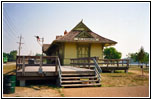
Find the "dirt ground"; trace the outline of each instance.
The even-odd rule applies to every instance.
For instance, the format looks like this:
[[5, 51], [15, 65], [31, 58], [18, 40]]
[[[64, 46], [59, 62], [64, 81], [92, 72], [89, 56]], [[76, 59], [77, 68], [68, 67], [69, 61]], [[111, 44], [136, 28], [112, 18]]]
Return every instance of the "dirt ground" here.
[[59, 90], [51, 89], [38, 89], [30, 88], [16, 87], [16, 92], [13, 94], [5, 94], [2, 96], [7, 97], [148, 97], [149, 95], [149, 87], [147, 86], [136, 86], [132, 87], [91, 87], [75, 88], [63, 88]]
[[55, 89], [47, 88], [48, 89], [44, 88], [43, 89], [41, 88], [42, 89], [37, 88], [33, 88], [21, 87], [16, 87], [15, 93], [11, 94], [3, 94], [4, 97], [61, 97], [60, 93], [56, 90]]
[[[3, 94], [3, 97], [16, 97], [14, 98], [21, 97], [148, 97], [149, 95], [149, 81], [148, 76], [149, 78], [149, 73], [144, 73], [144, 77], [141, 77], [141, 70], [131, 70], [133, 69], [129, 70], [128, 74], [124, 73], [103, 73], [102, 76], [102, 81], [104, 82], [101, 82], [103, 86], [101, 87], [92, 87], [74, 88], [60, 88], [48, 87], [47, 85], [41, 86], [43, 87], [36, 85], [38, 86], [33, 85], [32, 87], [26, 86], [28, 87], [21, 87], [17, 86], [15, 89], [15, 93], [11, 94]], [[8, 65], [8, 67], [4, 67], [4, 68], [3, 72], [6, 73], [14, 68], [13, 67], [13, 66]], [[112, 82], [110, 81], [113, 80]]]
[[62, 90], [63, 93], [65, 97], [148, 97], [149, 95], [149, 87], [147, 86], [135, 86], [133, 87], [98, 87], [82, 88], [67, 88]]

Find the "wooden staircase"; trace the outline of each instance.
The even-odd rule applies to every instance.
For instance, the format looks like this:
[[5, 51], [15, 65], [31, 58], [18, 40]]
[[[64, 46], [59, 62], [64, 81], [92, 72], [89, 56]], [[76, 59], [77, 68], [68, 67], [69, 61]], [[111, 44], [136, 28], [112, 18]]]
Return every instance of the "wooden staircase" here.
[[61, 81], [61, 87], [81, 87], [96, 86], [101, 86], [100, 80], [98, 78], [95, 74], [95, 72], [93, 69], [92, 71], [88, 71], [74, 72], [63, 72], [61, 76], [62, 76]]
[[[101, 68], [99, 67], [97, 62], [96, 62], [95, 58], [89, 58], [91, 60], [95, 63], [93, 63], [94, 67], [95, 65], [94, 70], [88, 70], [82, 71], [85, 69], [80, 69], [82, 70], [78, 69], [81, 71], [63, 71], [61, 70], [61, 66], [59, 58], [58, 59], [58, 69], [59, 67], [58, 72], [59, 76], [58, 78], [58, 82], [56, 82], [60, 85], [58, 86], [65, 87], [79, 87], [94, 86], [101, 86], [100, 80], [101, 82], [101, 77], [100, 73], [102, 72]], [[80, 58], [82, 59], [86, 59], [86, 58]], [[74, 60], [78, 60], [80, 59], [76, 59]], [[88, 60], [88, 57], [87, 59]]]

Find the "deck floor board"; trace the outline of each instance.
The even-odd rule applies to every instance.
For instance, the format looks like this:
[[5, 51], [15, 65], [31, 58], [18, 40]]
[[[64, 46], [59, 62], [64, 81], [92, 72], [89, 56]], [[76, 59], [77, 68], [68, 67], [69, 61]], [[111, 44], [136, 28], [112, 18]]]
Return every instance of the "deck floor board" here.
[[[82, 71], [93, 71], [90, 69], [80, 68], [69, 66], [61, 66], [61, 70], [62, 72], [66, 72], [71, 71], [71, 72]], [[38, 66], [29, 66], [25, 67], [25, 72], [38, 72], [40, 67]], [[42, 66], [43, 72], [55, 72], [55, 66]], [[22, 72], [22, 69], [21, 69], [16, 72]]]

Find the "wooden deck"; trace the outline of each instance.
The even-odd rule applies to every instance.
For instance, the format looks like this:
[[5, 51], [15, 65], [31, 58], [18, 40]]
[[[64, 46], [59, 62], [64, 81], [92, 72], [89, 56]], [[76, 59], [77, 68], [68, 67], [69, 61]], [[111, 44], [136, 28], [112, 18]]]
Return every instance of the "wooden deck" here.
[[[45, 80], [45, 79], [54, 81], [55, 82], [60, 86], [67, 87], [87, 86], [97, 86], [101, 85], [101, 77], [100, 73], [105, 70], [111, 71], [112, 72], [116, 70], [125, 70], [127, 73], [127, 71], [129, 67], [129, 61], [126, 59], [97, 59], [96, 57], [82, 58], [71, 59], [71, 66], [61, 66], [59, 57], [51, 56], [44, 56], [43, 58], [38, 56], [17, 56], [16, 65], [17, 72], [16, 70], [17, 81], [18, 79], [20, 82], [20, 86], [25, 86], [25, 81], [28, 80]], [[85, 83], [83, 80], [80, 79], [85, 79]]]
[[[95, 73], [94, 70], [91, 69], [79, 68], [74, 67], [70, 66], [61, 66], [62, 78], [62, 86], [67, 87], [85, 86], [102, 85], [99, 83], [95, 83], [96, 82], [98, 82], [97, 78], [94, 76], [96, 74]], [[25, 81], [28, 80], [49, 80], [53, 82], [56, 82], [58, 79], [59, 73], [56, 73], [55, 67], [57, 66], [42, 66], [43, 73], [39, 73], [39, 70], [40, 66], [26, 66], [24, 70], [24, 74], [22, 74], [23, 70], [22, 69], [18, 70], [16, 74], [17, 74], [17, 80], [20, 80], [20, 86], [25, 86]], [[95, 82], [91, 84], [80, 84], [85, 82], [81, 80], [81, 78], [84, 79], [89, 79], [84, 81], [91, 82]], [[94, 79], [90, 80], [92, 77], [90, 76], [93, 76]], [[23, 84], [22, 82], [23, 80]]]
[[[64, 72], [78, 72], [89, 71], [93, 71], [91, 69], [79, 68], [74, 67], [70, 66], [61, 66], [61, 71]], [[25, 67], [25, 73], [38, 73], [39, 71], [40, 66], [29, 66]], [[51, 73], [55, 73], [55, 67], [57, 66], [42, 66], [43, 71], [44, 73], [47, 72]], [[19, 73], [20, 73], [24, 70], [22, 69], [21, 69], [16, 72]]]
[[[17, 75], [18, 77], [33, 76], [47, 76], [45, 77], [50, 76], [58, 76], [58, 73], [56, 73], [55, 68], [57, 66], [42, 66], [43, 73], [41, 74], [40, 75], [39, 70], [40, 66], [27, 66], [26, 68], [25, 66], [24, 75], [22, 73], [23, 69], [21, 69], [17, 71]], [[70, 66], [61, 66], [61, 69], [62, 73], [67, 73], [65, 72], [70, 73], [78, 72], [82, 73], [87, 71], [88, 73], [94, 71], [92, 69], [78, 68]]]
[[[93, 59], [95, 67], [94, 68], [94, 69], [81, 68], [72, 66], [61, 66], [60, 61], [61, 60], [57, 57], [46, 56], [42, 58], [43, 57], [33, 56], [17, 56], [16, 65], [16, 72], [17, 80], [19, 80], [20, 87], [21, 86], [25, 86], [26, 82], [26, 80], [51, 80], [49, 81], [54, 82], [58, 85], [56, 86], [70, 87], [74, 87], [95, 86], [99, 86], [101, 85], [100, 80], [101, 82], [101, 76], [100, 74], [102, 71], [96, 62], [95, 59]], [[41, 61], [39, 62], [36, 61]]]

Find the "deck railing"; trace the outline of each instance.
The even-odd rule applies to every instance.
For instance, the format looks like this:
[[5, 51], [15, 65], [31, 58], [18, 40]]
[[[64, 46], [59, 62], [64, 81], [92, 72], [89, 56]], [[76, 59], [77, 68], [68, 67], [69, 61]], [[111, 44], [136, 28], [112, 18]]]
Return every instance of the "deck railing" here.
[[[55, 72], [58, 73], [58, 57], [56, 56], [43, 56], [41, 59], [41, 56], [17, 56], [16, 61], [16, 71], [22, 69], [22, 75], [26, 74], [25, 73], [25, 67], [32, 66], [40, 66], [42, 64], [43, 68], [45, 66], [55, 66]], [[41, 61], [42, 58], [42, 62]]]
[[71, 61], [71, 63], [70, 64], [74, 66], [82, 67], [86, 68], [85, 67], [90, 69], [91, 66], [94, 66], [93, 58], [97, 59], [95, 58], [97, 57], [85, 57], [83, 58], [74, 58], [70, 59]]
[[59, 58], [57, 58], [58, 64], [58, 72], [59, 80], [59, 84], [61, 87], [61, 81], [62, 83], [61, 79], [62, 81], [62, 75], [61, 66]]
[[101, 67], [129, 67], [129, 60], [127, 59], [97, 59], [98, 63]]
[[74, 66], [77, 66], [85, 68], [85, 67], [90, 69], [90, 67], [94, 67], [93, 64], [94, 66], [94, 61], [93, 63], [91, 59], [94, 58], [95, 58], [96, 61], [101, 68], [104, 67], [129, 67], [129, 60], [127, 59], [100, 59], [97, 57], [87, 57], [85, 58], [81, 58], [71, 59], [71, 63], [70, 64]]

